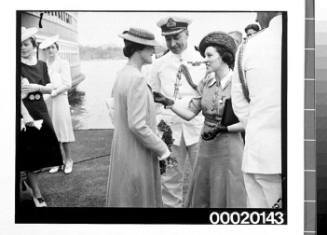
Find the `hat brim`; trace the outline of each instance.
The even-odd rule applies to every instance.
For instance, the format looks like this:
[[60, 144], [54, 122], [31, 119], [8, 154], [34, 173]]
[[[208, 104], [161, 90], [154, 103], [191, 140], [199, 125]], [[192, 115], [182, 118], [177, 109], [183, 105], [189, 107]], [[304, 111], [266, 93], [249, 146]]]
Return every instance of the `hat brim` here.
[[41, 49], [45, 49], [49, 47], [53, 44], [59, 40], [59, 35], [57, 35], [46, 39], [40, 44], [39, 48]]
[[141, 39], [143, 38], [136, 37], [132, 35], [128, 34], [119, 34], [121, 35], [117, 35], [120, 37], [129, 41], [130, 41], [144, 45], [156, 47], [160, 47], [161, 46], [157, 41], [153, 40]]
[[21, 42], [22, 42], [29, 38], [34, 36], [38, 31], [38, 29], [34, 27], [33, 28], [29, 28], [24, 31], [26, 32], [20, 32], [22, 33], [21, 38]]
[[185, 29], [186, 31], [186, 28], [182, 28], [180, 29], [179, 29], [171, 31], [167, 32], [169, 31], [165, 32], [162, 32], [161, 35], [164, 36], [175, 35], [180, 33], [184, 31]]

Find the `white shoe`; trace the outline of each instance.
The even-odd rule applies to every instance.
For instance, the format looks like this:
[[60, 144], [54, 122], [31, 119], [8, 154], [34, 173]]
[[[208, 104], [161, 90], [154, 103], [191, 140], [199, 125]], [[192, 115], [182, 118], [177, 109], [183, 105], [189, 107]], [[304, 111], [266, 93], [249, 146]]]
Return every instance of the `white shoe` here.
[[69, 161], [67, 162], [66, 163], [64, 169], [64, 173], [66, 174], [70, 174], [72, 172], [73, 166], [73, 161]]
[[42, 196], [38, 198], [37, 198], [34, 196], [32, 188], [30, 186], [26, 180], [23, 181], [23, 182], [25, 189], [29, 192], [33, 199], [33, 201], [36, 207], [47, 207], [47, 205], [45, 201]]
[[37, 198], [33, 196], [33, 200], [36, 207], [47, 207], [47, 205], [44, 199], [42, 198], [44, 197], [41, 197]]
[[54, 174], [52, 173], [57, 173], [59, 171], [60, 167], [58, 166], [54, 166], [56, 167], [52, 167], [49, 171], [49, 173]]

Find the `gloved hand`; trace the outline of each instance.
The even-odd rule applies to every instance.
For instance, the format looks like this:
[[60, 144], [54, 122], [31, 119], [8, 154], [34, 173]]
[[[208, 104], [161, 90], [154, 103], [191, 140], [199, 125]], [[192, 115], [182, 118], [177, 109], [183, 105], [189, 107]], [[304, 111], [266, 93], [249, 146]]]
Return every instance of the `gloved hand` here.
[[208, 141], [214, 139], [218, 133], [224, 133], [228, 132], [228, 130], [226, 126], [218, 125], [217, 126], [209, 131], [204, 131], [201, 136], [203, 140]]
[[166, 109], [166, 106], [170, 106], [174, 105], [174, 101], [173, 100], [168, 98], [162, 94], [158, 92], [155, 92], [154, 90], [153, 94], [154, 98], [154, 102], [163, 104]]

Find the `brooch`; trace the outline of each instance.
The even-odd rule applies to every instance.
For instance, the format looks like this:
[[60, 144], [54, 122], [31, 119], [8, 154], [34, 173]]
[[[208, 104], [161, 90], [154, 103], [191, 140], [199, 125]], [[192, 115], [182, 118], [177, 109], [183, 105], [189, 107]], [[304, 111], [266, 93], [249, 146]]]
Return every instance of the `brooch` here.
[[33, 101], [35, 98], [36, 97], [32, 94], [28, 96], [29, 100]]
[[36, 94], [35, 96], [35, 100], [40, 100], [41, 97], [40, 94]]
[[172, 28], [176, 27], [176, 23], [173, 18], [169, 18], [166, 24], [167, 29], [168, 28]]

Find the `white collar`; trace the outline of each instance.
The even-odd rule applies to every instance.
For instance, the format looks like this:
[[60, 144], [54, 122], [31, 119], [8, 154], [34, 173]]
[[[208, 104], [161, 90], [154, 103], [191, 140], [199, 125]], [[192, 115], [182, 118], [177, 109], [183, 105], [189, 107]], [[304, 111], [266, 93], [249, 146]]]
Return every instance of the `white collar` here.
[[[220, 86], [223, 90], [228, 86], [231, 81], [233, 72], [231, 69], [228, 74], [220, 80]], [[212, 73], [208, 75], [208, 76], [210, 80], [208, 84], [209, 87], [214, 86], [212, 85], [216, 84], [216, 80], [214, 74]]]
[[180, 60], [186, 60], [190, 57], [190, 53], [188, 48], [184, 49], [180, 54], [175, 54], [170, 51], [171, 55], [174, 57], [179, 59]]

